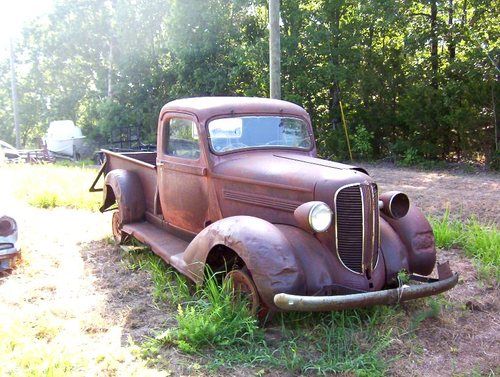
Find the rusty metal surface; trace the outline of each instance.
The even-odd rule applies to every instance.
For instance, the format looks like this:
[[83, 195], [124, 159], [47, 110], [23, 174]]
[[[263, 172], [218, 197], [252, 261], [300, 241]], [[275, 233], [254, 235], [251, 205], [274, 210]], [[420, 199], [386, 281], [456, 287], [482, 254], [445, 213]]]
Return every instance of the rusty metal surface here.
[[381, 194], [379, 198], [383, 205], [382, 208], [382, 212], [387, 216], [393, 219], [398, 219], [402, 218], [407, 215], [410, 205], [409, 199], [406, 194], [398, 191], [392, 191]]
[[392, 304], [438, 294], [450, 289], [456, 285], [458, 281], [458, 274], [453, 274], [452, 276], [435, 282], [411, 285], [403, 285], [402, 287], [380, 291], [346, 295], [330, 296], [300, 296], [281, 293], [275, 296], [274, 301], [277, 307], [286, 311], [325, 311], [340, 310], [364, 307], [376, 305]]
[[103, 194], [104, 196], [104, 204], [101, 208], [101, 211], [105, 210], [116, 201], [118, 208], [122, 224], [125, 224], [142, 220], [145, 212], [145, 197], [139, 177], [134, 172], [122, 169], [115, 169], [106, 174]]
[[[436, 255], [432, 230], [426, 219], [416, 207], [410, 206], [408, 214], [399, 218], [391, 212], [378, 214], [378, 191], [373, 180], [364, 169], [316, 158], [316, 147], [309, 150], [284, 149], [275, 146], [220, 154], [213, 154], [208, 144], [207, 122], [216, 118], [240, 115], [263, 115], [292, 116], [304, 120], [311, 135], [312, 128], [308, 114], [299, 106], [283, 101], [253, 98], [219, 97], [215, 98], [194, 98], [175, 101], [164, 106], [159, 115], [157, 152], [119, 154], [107, 151], [103, 171], [106, 175], [103, 210], [112, 205], [117, 198], [122, 221], [132, 233], [153, 235], [154, 239], [142, 238], [147, 243], [154, 244], [158, 254], [197, 283], [203, 280], [203, 270], [213, 251], [221, 245], [233, 251], [245, 263], [263, 301], [270, 309], [275, 309], [274, 296], [279, 293], [299, 295], [326, 295], [350, 292], [374, 292], [393, 286], [400, 270], [425, 275], [430, 274], [435, 266]], [[341, 188], [358, 186], [362, 206], [360, 231], [347, 236], [359, 238], [361, 264], [357, 271], [347, 268], [339, 255], [338, 244], [339, 228], [353, 220], [345, 216], [337, 216], [335, 199]], [[172, 117], [187, 119], [196, 123], [199, 140], [200, 156], [195, 159], [166, 155], [163, 134], [165, 126]], [[334, 220], [327, 232], [315, 233], [310, 230], [301, 209], [295, 216], [296, 209], [310, 201], [324, 201], [334, 212]], [[163, 241], [165, 232], [191, 242], [183, 252], [173, 255]], [[139, 232], [139, 221], [145, 221], [164, 232]], [[391, 193], [380, 195], [385, 207], [391, 204]], [[344, 247], [343, 256], [349, 254]]]
[[389, 224], [387, 221], [382, 218], [380, 220], [381, 244], [381, 253], [384, 260], [385, 268], [385, 282], [388, 287], [398, 283], [397, 278], [398, 272], [403, 271], [401, 270], [409, 271], [408, 250], [405, 245], [401, 240], [401, 239], [395, 231]]
[[[213, 222], [219, 218], [214, 218], [209, 211], [217, 203], [209, 201], [209, 179], [207, 175], [207, 165], [206, 154], [201, 151], [199, 159], [191, 159], [170, 155], [165, 152], [167, 148], [163, 141], [168, 140], [164, 135], [165, 126], [173, 118], [179, 118], [191, 121], [196, 124], [196, 116], [183, 113], [170, 112], [162, 116], [158, 132], [157, 164], [158, 176], [159, 197], [161, 205], [163, 218], [166, 222], [193, 234], [200, 232], [207, 224]], [[208, 150], [207, 145], [204, 150]]]
[[433, 271], [436, 261], [436, 252], [434, 236], [431, 226], [421, 211], [416, 207], [410, 204], [410, 209], [405, 217], [396, 220], [382, 214], [382, 216], [390, 225], [395, 231], [405, 245], [408, 252], [408, 272], [424, 275], [428, 275]]
[[305, 293], [305, 277], [302, 266], [292, 245], [278, 227], [264, 220], [247, 216], [234, 216], [219, 221], [207, 227], [197, 235], [189, 245], [183, 255], [184, 272], [196, 282], [201, 283], [204, 277], [204, 267], [209, 253], [218, 245], [223, 245], [235, 251], [245, 264], [251, 274], [262, 300], [269, 306], [274, 307], [273, 298], [276, 292], [298, 292]]
[[155, 193], [157, 189], [157, 173], [156, 166], [150, 163], [152, 161], [156, 161], [156, 152], [133, 152], [121, 154], [109, 151], [103, 150], [105, 156], [104, 171], [105, 175], [114, 170], [124, 170], [135, 174], [139, 179], [143, 194], [143, 200], [145, 200], [146, 210], [153, 212], [155, 205]]
[[305, 119], [309, 119], [309, 115], [304, 109], [297, 105], [286, 101], [276, 100], [264, 98], [248, 97], [197, 97], [176, 100], [168, 103], [161, 109], [160, 116], [168, 112], [195, 114], [200, 122], [203, 123], [210, 118], [240, 114], [280, 114], [296, 116]]
[[13, 260], [19, 255], [20, 251], [20, 246], [18, 242], [18, 227], [16, 221], [11, 217], [4, 215], [0, 215], [0, 272], [7, 270], [10, 270], [13, 266]]

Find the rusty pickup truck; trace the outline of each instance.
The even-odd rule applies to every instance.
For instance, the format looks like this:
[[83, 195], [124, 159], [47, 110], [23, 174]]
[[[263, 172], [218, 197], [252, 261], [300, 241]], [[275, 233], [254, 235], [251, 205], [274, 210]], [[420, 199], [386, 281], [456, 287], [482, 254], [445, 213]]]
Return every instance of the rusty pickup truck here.
[[[112, 217], [112, 232], [118, 244], [132, 237], [150, 246], [151, 250], [194, 282], [202, 284], [207, 266], [213, 271], [225, 271], [239, 289], [250, 297], [253, 311], [325, 311], [393, 303], [433, 295], [450, 289], [457, 283], [458, 275], [451, 272], [448, 263], [437, 264], [437, 278], [428, 278], [436, 266], [436, 252], [433, 231], [421, 211], [401, 192], [380, 193], [377, 185], [364, 168], [318, 159], [310, 116], [301, 106], [284, 101], [260, 98], [228, 97], [201, 97], [176, 100], [165, 105], [159, 115], [156, 152], [116, 153], [104, 150], [105, 161], [90, 190], [104, 190], [102, 211], [115, 210]], [[96, 186], [103, 175], [105, 180], [101, 189]]]

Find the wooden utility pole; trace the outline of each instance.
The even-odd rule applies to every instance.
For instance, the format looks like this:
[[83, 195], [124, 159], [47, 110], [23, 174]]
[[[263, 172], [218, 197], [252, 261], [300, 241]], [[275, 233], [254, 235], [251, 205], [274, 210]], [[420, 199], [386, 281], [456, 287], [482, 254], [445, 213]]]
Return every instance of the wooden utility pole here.
[[113, 98], [113, 81], [112, 83], [113, 77], [113, 36], [111, 36], [109, 42], [108, 64], [107, 82], [108, 80], [107, 96], [109, 99]]
[[281, 61], [280, 42], [280, 0], [269, 0], [269, 24], [270, 28], [269, 47], [270, 84], [270, 98], [279, 99], [281, 98], [281, 86], [280, 65]]
[[15, 59], [13, 41], [11, 37], [10, 42], [10, 60], [11, 82], [11, 91], [13, 108], [14, 116], [14, 120], [16, 143], [16, 148], [20, 149], [20, 137], [19, 122], [18, 103], [17, 86], [15, 64]]

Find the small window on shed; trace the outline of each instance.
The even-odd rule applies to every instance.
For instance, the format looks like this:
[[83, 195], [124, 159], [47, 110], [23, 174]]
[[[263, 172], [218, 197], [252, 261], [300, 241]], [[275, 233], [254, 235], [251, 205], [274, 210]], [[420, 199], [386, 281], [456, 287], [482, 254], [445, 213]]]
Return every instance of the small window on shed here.
[[195, 123], [191, 120], [179, 118], [172, 118], [165, 123], [163, 132], [164, 136], [163, 148], [166, 155], [190, 159], [199, 159], [200, 153], [197, 128]]

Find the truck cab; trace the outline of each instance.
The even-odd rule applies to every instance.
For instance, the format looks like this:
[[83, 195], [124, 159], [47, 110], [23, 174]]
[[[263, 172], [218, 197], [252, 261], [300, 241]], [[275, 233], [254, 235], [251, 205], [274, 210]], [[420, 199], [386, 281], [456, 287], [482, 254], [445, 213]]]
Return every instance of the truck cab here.
[[[250, 292], [254, 306], [272, 310], [332, 310], [386, 303], [434, 294], [453, 287], [457, 279], [446, 264], [439, 266], [439, 279], [426, 278], [436, 267], [436, 253], [432, 229], [420, 210], [411, 204], [407, 196], [400, 192], [379, 193], [377, 185], [364, 168], [318, 159], [310, 117], [304, 109], [290, 102], [259, 98], [233, 97], [201, 97], [177, 100], [164, 105], [159, 116], [156, 152], [122, 153], [103, 151], [106, 158], [92, 189], [101, 175], [105, 176], [102, 212], [111, 209], [116, 202], [118, 210], [113, 216], [113, 233], [118, 243], [134, 237], [149, 245], [155, 253], [196, 283], [202, 283], [207, 264], [215, 271], [224, 269], [244, 291]], [[398, 274], [404, 271], [420, 282], [398, 294]]]

